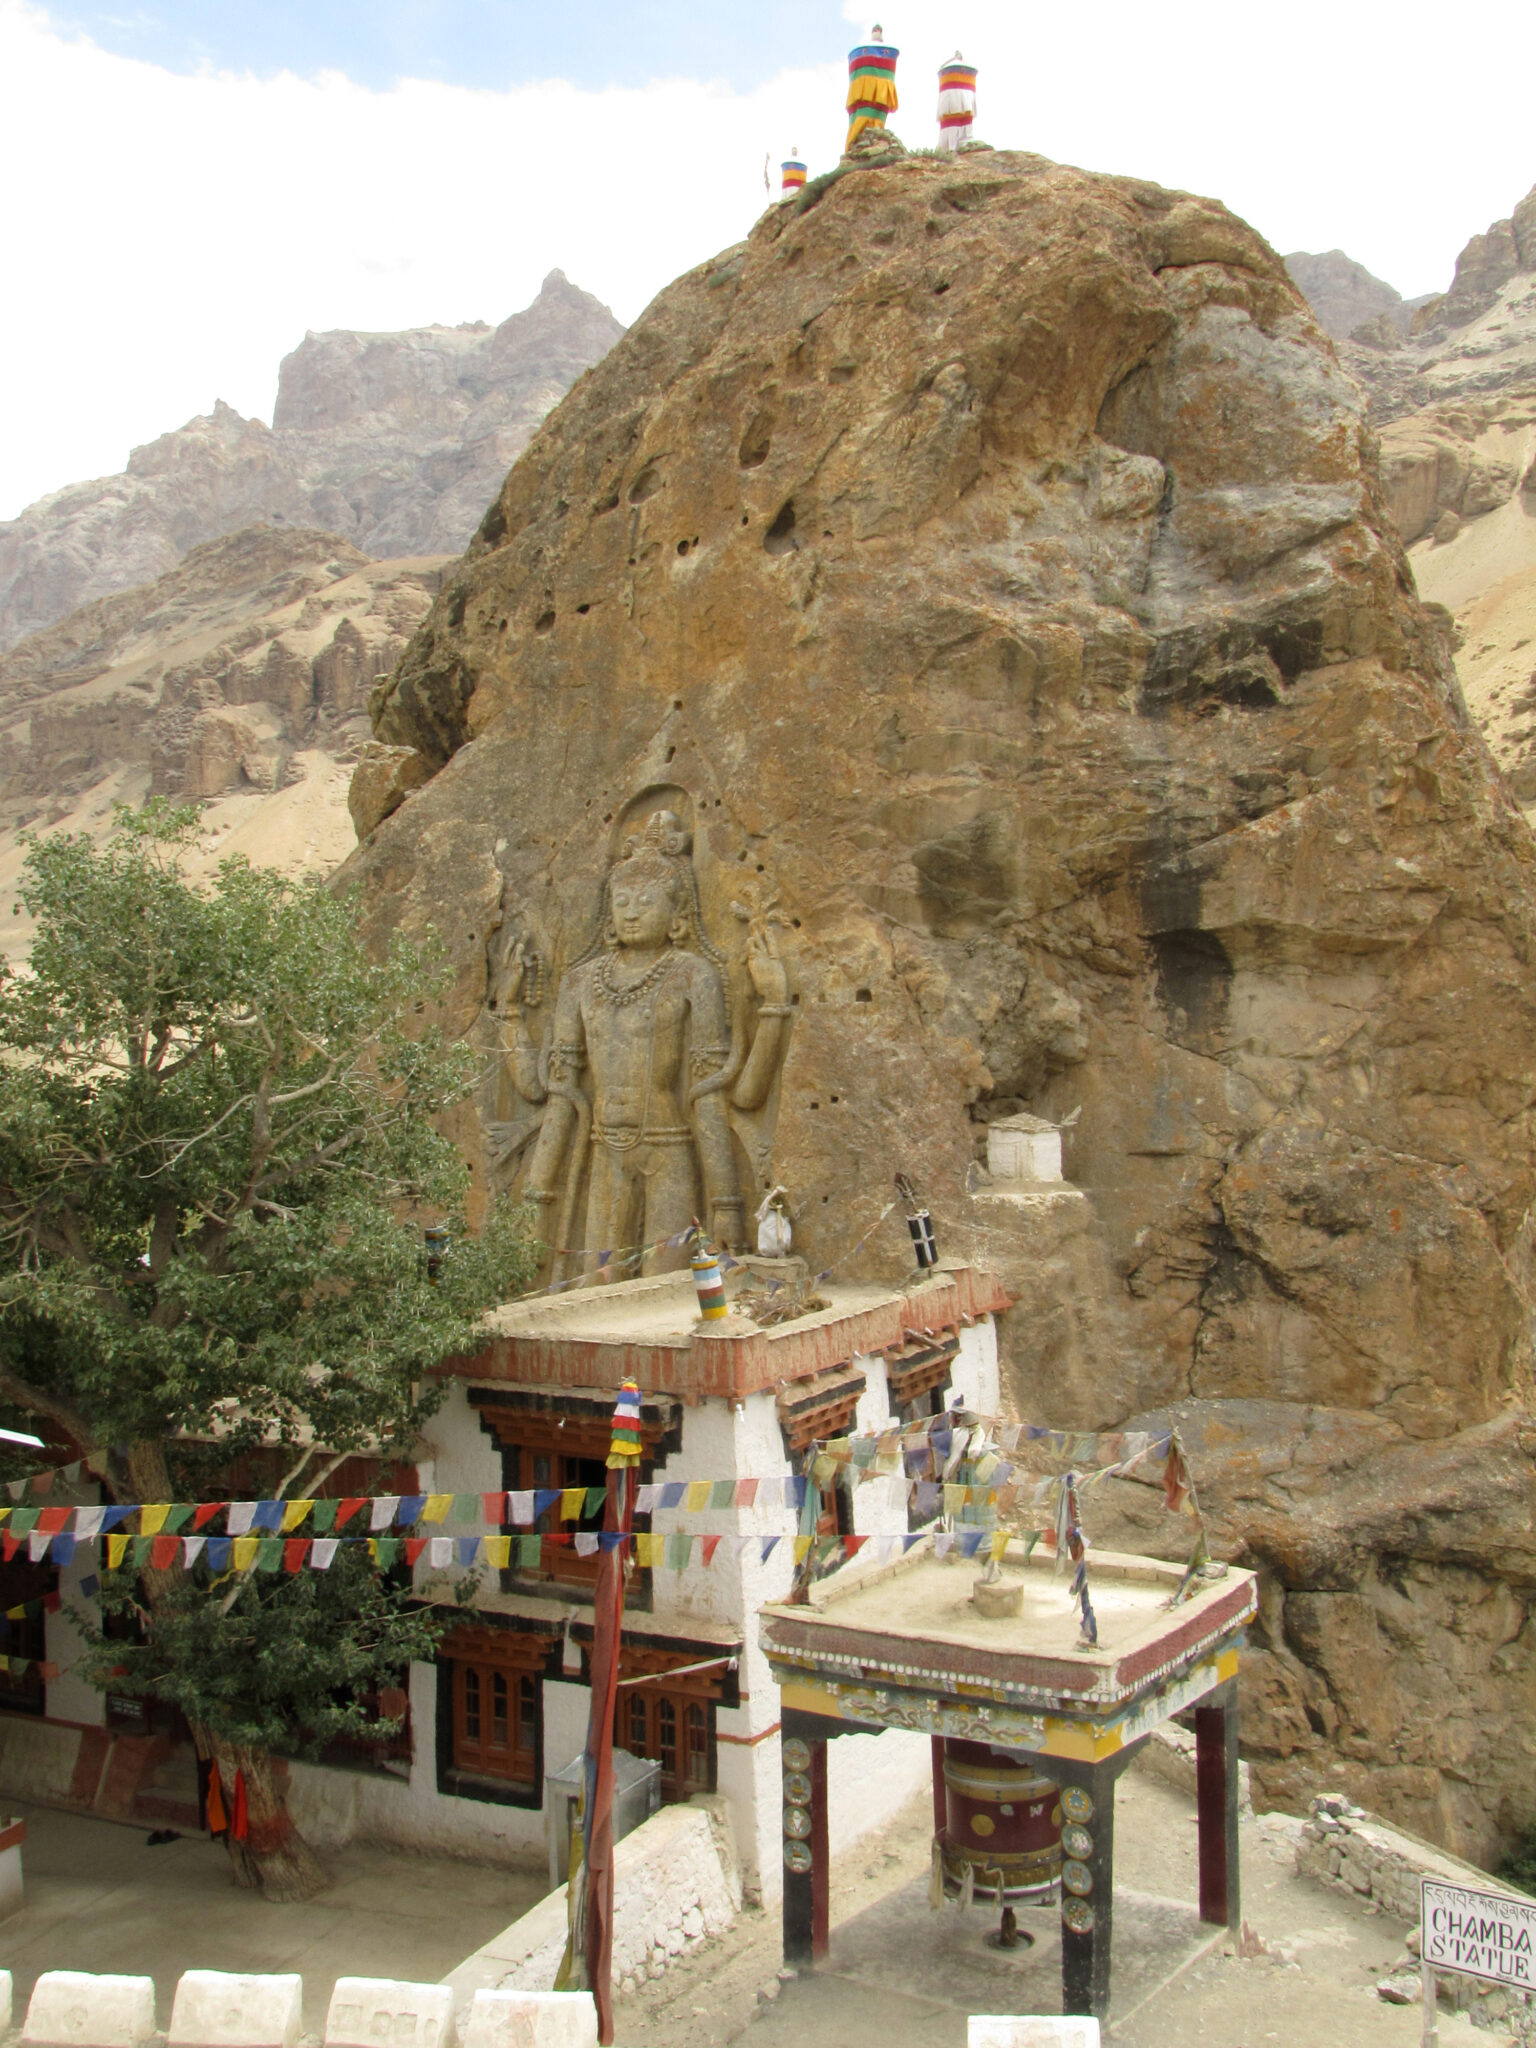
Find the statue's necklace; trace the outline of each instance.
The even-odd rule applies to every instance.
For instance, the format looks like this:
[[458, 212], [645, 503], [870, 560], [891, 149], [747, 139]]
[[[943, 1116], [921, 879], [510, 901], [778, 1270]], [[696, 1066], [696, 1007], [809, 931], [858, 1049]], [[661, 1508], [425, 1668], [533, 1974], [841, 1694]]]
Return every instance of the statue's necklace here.
[[611, 978], [614, 953], [605, 953], [600, 961], [596, 977], [598, 987], [605, 1000], [617, 1006], [629, 1005], [656, 987], [672, 965], [673, 955], [667, 950], [632, 986], [616, 987]]

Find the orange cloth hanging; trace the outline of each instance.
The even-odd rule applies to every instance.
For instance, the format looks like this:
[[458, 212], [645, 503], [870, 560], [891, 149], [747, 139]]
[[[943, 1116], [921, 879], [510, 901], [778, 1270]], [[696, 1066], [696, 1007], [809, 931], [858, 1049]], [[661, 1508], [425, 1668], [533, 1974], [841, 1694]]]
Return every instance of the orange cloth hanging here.
[[248, 1838], [248, 1825], [247, 1793], [243, 1770], [237, 1769], [234, 1787], [233, 1812], [230, 1832], [234, 1840], [243, 1841]]
[[224, 1807], [220, 1775], [217, 1763], [214, 1759], [210, 1763], [206, 1802], [206, 1815], [209, 1832], [215, 1836], [228, 1830], [229, 1820]]

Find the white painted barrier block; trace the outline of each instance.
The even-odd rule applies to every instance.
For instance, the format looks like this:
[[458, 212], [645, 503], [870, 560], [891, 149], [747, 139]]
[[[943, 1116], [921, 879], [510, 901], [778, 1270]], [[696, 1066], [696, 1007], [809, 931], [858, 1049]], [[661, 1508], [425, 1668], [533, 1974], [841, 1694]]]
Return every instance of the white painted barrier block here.
[[967, 2048], [1101, 2048], [1100, 2024], [1097, 2018], [1082, 2016], [1019, 2016], [971, 2015], [968, 2019]]
[[453, 2037], [452, 1990], [446, 1985], [344, 1976], [336, 1981], [325, 2027], [325, 2048], [447, 2048]]
[[298, 1974], [242, 1974], [203, 1970], [186, 1971], [177, 1984], [168, 2036], [169, 2048], [297, 2048], [302, 2028], [302, 1977]]
[[13, 1993], [13, 1982], [11, 1972], [7, 1970], [0, 1970], [0, 2034], [7, 2032], [11, 2024]]
[[23, 2032], [24, 2043], [59, 2044], [59, 2048], [138, 2048], [156, 2031], [154, 1981], [148, 1976], [96, 1975], [73, 1971], [51, 1971], [36, 1979]]
[[480, 1989], [475, 1994], [462, 2035], [463, 2048], [597, 2048], [598, 2025], [595, 2001], [589, 1992], [540, 1992], [510, 1989]]

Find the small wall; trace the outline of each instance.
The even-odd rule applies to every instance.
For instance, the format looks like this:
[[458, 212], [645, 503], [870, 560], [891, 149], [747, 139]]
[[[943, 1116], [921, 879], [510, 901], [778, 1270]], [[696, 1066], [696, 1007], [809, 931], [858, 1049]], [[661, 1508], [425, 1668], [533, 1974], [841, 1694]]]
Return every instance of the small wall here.
[[[734, 1848], [722, 1801], [710, 1800], [663, 1808], [615, 1846], [613, 1980], [619, 1996], [631, 1992], [642, 1982], [662, 1975], [671, 1961], [731, 1927], [741, 1903]], [[479, 1988], [550, 1990], [563, 1955], [568, 1925], [568, 1888], [562, 1885], [442, 1980], [452, 1988], [456, 2013], [463, 2013]]]
[[1297, 1872], [1369, 1901], [1410, 1926], [1417, 1926], [1420, 1916], [1420, 1879], [1425, 1876], [1485, 1889], [1498, 1887], [1486, 1871], [1466, 1863], [1352, 1805], [1340, 1795], [1327, 1794], [1313, 1799], [1311, 1813], [1302, 1830], [1297, 1853]]

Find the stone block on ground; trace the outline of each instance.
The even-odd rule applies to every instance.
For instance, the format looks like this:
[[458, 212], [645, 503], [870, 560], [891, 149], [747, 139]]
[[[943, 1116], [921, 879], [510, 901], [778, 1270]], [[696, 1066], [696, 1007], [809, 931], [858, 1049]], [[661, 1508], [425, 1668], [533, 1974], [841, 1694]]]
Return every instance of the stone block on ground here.
[[1100, 2024], [1096, 2018], [1085, 2016], [1022, 2016], [970, 2015], [968, 2019], [967, 2048], [1100, 2048]]
[[302, 2028], [303, 1981], [300, 1974], [243, 1974], [194, 1969], [183, 1974], [176, 1988], [168, 2037], [169, 2048], [297, 2048]]
[[32, 1993], [22, 2037], [25, 2044], [64, 2044], [64, 2048], [137, 2048], [154, 2034], [156, 2027], [154, 1982], [148, 1976], [98, 1975], [74, 1971], [50, 1971], [39, 1977]]
[[544, 1992], [509, 1989], [483, 1989], [476, 1992], [462, 2034], [463, 2048], [595, 2048], [598, 2040], [596, 2006], [590, 1993]]
[[347, 1977], [337, 1979], [327, 2015], [324, 2048], [446, 2048], [453, 2035], [451, 1990], [448, 1986], [395, 1980]]

